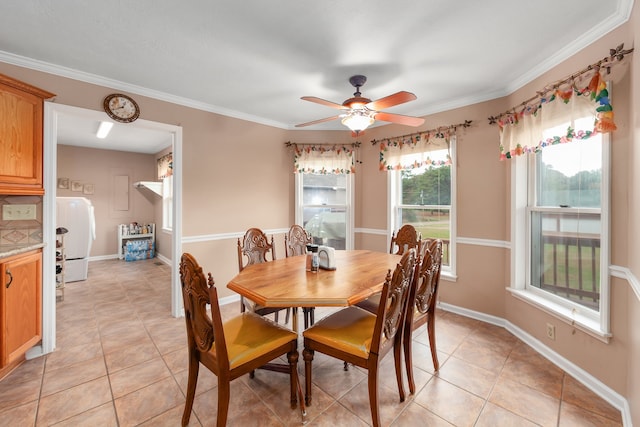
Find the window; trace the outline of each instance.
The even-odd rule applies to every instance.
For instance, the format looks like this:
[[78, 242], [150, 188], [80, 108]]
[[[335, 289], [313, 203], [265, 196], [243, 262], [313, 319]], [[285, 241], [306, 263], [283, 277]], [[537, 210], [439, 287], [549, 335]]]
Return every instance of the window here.
[[443, 275], [455, 276], [455, 207], [453, 201], [455, 201], [455, 164], [454, 160], [455, 146], [455, 137], [450, 137], [449, 148], [441, 148], [428, 152], [428, 161], [424, 162], [424, 153], [405, 154], [401, 156], [401, 164], [406, 165], [416, 164], [421, 166], [401, 170], [397, 170], [390, 173], [391, 229], [396, 230], [405, 224], [412, 224], [421, 234], [423, 239], [431, 239], [438, 238], [443, 240]]
[[337, 249], [349, 249], [353, 248], [352, 239], [352, 205], [351, 201], [353, 174], [326, 174], [296, 173], [296, 223], [300, 224], [312, 235], [314, 243], [333, 247]]
[[173, 176], [171, 175], [162, 179], [162, 226], [163, 230], [171, 231], [173, 222]]
[[[528, 297], [545, 308], [561, 315], [601, 337], [608, 336], [608, 185], [609, 181], [608, 154], [608, 135], [599, 134], [585, 140], [551, 145], [517, 162], [515, 167], [523, 178], [519, 185], [515, 179], [514, 191], [526, 194], [526, 198], [514, 194], [513, 198], [524, 204], [523, 215], [516, 215], [515, 228], [524, 227], [523, 239], [515, 239], [512, 256], [518, 257], [527, 252], [525, 265], [515, 263], [516, 269], [524, 270], [524, 286], [514, 286], [528, 293]], [[544, 139], [563, 133], [570, 126], [568, 122], [543, 131]], [[575, 120], [575, 127], [586, 127], [581, 121], [593, 121], [593, 116]]]

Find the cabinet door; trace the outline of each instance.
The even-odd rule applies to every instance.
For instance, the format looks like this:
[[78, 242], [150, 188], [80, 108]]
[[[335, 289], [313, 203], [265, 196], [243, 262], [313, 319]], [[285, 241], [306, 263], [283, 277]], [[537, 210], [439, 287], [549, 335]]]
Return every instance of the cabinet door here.
[[0, 74], [0, 194], [43, 194], [43, 100], [52, 96], [52, 94]]
[[1, 292], [2, 298], [2, 367], [23, 356], [27, 350], [39, 342], [42, 334], [42, 321], [41, 316], [42, 252], [38, 251], [9, 258], [0, 265], [0, 272], [2, 276], [2, 288]]

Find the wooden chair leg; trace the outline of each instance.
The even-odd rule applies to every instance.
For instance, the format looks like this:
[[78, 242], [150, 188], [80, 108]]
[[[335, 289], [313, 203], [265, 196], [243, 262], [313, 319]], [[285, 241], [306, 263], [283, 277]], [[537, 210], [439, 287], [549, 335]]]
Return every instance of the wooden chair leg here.
[[189, 422], [194, 400], [199, 370], [199, 362], [194, 355], [190, 354], [189, 357], [189, 365], [187, 390], [185, 406], [182, 419], [182, 426], [187, 426]]
[[299, 357], [297, 350], [287, 353], [287, 357], [289, 365], [290, 371], [290, 391], [291, 395], [290, 397], [291, 409], [295, 409], [297, 406], [297, 387], [298, 381], [297, 368], [297, 364]]
[[413, 374], [412, 355], [412, 334], [411, 325], [406, 325], [403, 336], [404, 357], [405, 361], [405, 366], [407, 374], [410, 394], [415, 394], [415, 383]]
[[378, 368], [377, 363], [369, 370], [368, 377], [369, 398], [371, 410], [372, 422], [374, 427], [379, 427], [381, 423], [380, 422], [379, 410], [378, 385]]
[[314, 308], [312, 307], [304, 307], [303, 309], [304, 321], [304, 328], [306, 329], [314, 325]]
[[312, 386], [312, 362], [314, 355], [314, 351], [306, 348], [303, 351], [303, 359], [305, 363], [305, 404], [310, 407], [312, 400], [312, 394], [311, 390]]
[[435, 322], [435, 313], [431, 313], [431, 315], [428, 320], [427, 330], [428, 334], [431, 353], [434, 367], [434, 371], [439, 371], [439, 363], [436, 350]]
[[279, 312], [277, 311], [275, 312], [274, 313], [274, 319], [277, 324], [279, 320]]
[[288, 308], [286, 310], [285, 320], [285, 324], [288, 324], [290, 319], [291, 310], [292, 309]]
[[405, 393], [403, 385], [402, 376], [402, 346], [400, 342], [398, 342], [398, 345], [394, 345], [394, 350], [393, 348], [395, 366], [396, 376], [399, 394], [400, 402], [405, 402]]
[[217, 424], [216, 422], [217, 427], [222, 427], [226, 426], [227, 419], [228, 415], [229, 404], [230, 398], [230, 382], [228, 379], [224, 380], [218, 377], [218, 403]]

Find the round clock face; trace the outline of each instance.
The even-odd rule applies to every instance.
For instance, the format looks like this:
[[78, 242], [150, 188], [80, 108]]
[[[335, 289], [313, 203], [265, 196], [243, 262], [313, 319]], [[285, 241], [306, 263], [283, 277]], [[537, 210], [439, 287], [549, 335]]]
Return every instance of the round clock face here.
[[135, 101], [129, 96], [121, 94], [113, 94], [107, 96], [104, 100], [103, 105], [106, 113], [114, 120], [125, 123], [133, 122], [139, 117], [140, 111], [139, 107]]

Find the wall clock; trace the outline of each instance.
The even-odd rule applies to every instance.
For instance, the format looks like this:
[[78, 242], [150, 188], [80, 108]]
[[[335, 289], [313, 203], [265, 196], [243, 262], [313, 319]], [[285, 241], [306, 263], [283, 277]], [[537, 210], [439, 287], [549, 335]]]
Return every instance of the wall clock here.
[[129, 96], [122, 94], [111, 94], [104, 98], [103, 106], [105, 111], [113, 120], [124, 123], [129, 123], [138, 119], [140, 113], [140, 109], [137, 103]]

